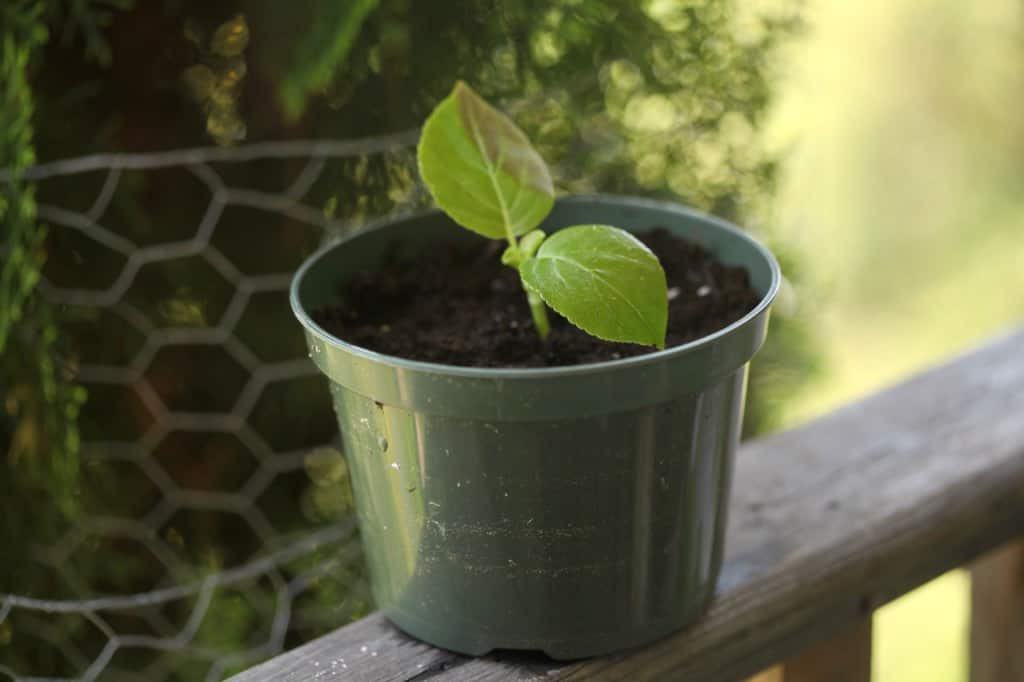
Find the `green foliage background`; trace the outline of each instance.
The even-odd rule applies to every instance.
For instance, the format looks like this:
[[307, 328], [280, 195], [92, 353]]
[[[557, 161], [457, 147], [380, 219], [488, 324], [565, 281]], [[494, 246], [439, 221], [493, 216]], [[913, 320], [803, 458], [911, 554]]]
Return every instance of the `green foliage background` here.
[[[99, 315], [49, 306], [36, 288], [41, 272], [73, 285], [110, 275], [105, 255], [82, 246], [83, 263], [68, 260], [71, 246], [37, 220], [34, 188], [20, 174], [39, 157], [48, 160], [95, 152], [146, 151], [234, 141], [365, 137], [416, 127], [459, 77], [513, 116], [549, 162], [559, 191], [639, 194], [681, 201], [749, 226], [773, 247], [794, 290], [804, 282], [801, 263], [769, 221], [777, 164], [759, 141], [771, 97], [772, 55], [779, 44], [799, 29], [797, 0], [760, 8], [738, 0], [617, 2], [612, 0], [417, 2], [409, 0], [285, 3], [274, 0], [133, 3], [128, 0], [13, 0], [0, 6], [0, 164], [10, 175], [3, 185], [0, 288], [0, 451], [2, 455], [0, 545], [8, 549], [0, 566], [0, 591], [56, 598], [82, 597], [48, 573], [33, 570], [33, 547], [55, 542], [84, 515], [112, 513], [146, 495], [145, 484], [120, 468], [79, 464], [80, 438], [100, 440], [142, 429], [139, 407], [101, 386], [75, 386], [75, 371], [86, 346], [118, 358], [118, 348], [143, 342]], [[328, 165], [306, 199], [355, 225], [388, 213], [426, 206], [410, 149]], [[777, 426], [785, 405], [819, 364], [810, 322], [782, 300], [751, 377], [747, 433]], [[121, 228], [148, 240], [176, 234], [188, 213], [201, 210], [206, 199], [180, 176], [125, 175], [113, 207]], [[289, 534], [351, 516], [343, 463], [302, 471], [259, 503]], [[179, 581], [216, 572], [250, 555], [236, 526], [199, 514], [177, 520], [162, 538], [189, 568]], [[242, 590], [220, 592], [196, 642], [225, 651], [239, 650], [262, 634], [273, 608], [269, 586], [258, 581]], [[289, 645], [308, 639], [370, 608], [361, 568], [336, 570], [298, 603]], [[180, 285], [169, 293], [140, 278], [127, 296], [150, 302], [175, 325], [205, 327], [222, 283], [182, 262], [167, 277]], [[154, 563], [141, 552], [99, 539], [75, 559], [85, 585], [92, 592], [131, 593], [153, 586]], [[264, 419], [283, 437], [331, 423], [326, 395], [295, 384], [280, 399], [287, 411], [267, 408]], [[81, 670], [22, 638], [10, 619], [0, 630], [0, 663], [39, 675], [79, 674]], [[269, 349], [302, 346], [282, 301], [241, 325]], [[55, 203], [87, 205], [98, 190], [96, 178], [84, 175], [40, 184]], [[297, 171], [292, 164], [222, 169], [236, 181], [280, 191]], [[219, 249], [271, 260], [279, 255], [250, 235], [264, 226], [248, 216]], [[217, 489], [238, 473], [229, 465], [197, 469], [183, 448], [167, 455], [174, 476], [203, 475]], [[54, 620], [84, 651], [94, 650], [100, 638], [80, 621]], [[219, 365], [199, 354], [166, 365], [168, 375]], [[182, 656], [171, 679], [197, 680], [203, 666]], [[131, 671], [147, 664], [146, 651], [115, 664]], [[328, 557], [316, 554], [288, 568], [297, 573]], [[226, 26], [237, 39], [230, 50], [219, 46]]]
[[[33, 187], [21, 178], [24, 169], [35, 162], [32, 120], [35, 100], [28, 81], [30, 61], [48, 39], [46, 5], [40, 1], [18, 0], [0, 7], [0, 25], [5, 26], [0, 57], [0, 164], [10, 174], [7, 182], [0, 186], [0, 231], [4, 261], [0, 267], [0, 389], [4, 410], [0, 418], [0, 443], [4, 444], [6, 475], [0, 477], [0, 498], [7, 501], [0, 525], [0, 544], [6, 547], [23, 547], [26, 536], [52, 541], [59, 525], [73, 519], [77, 509], [76, 496], [79, 438], [76, 418], [86, 392], [70, 383], [62, 365], [64, 358], [52, 308], [35, 293], [45, 255], [43, 245], [47, 229], [37, 221]], [[5, 560], [0, 563], [0, 585], [14, 584], [14, 574], [22, 574], [23, 552], [5, 552]], [[33, 498], [39, 507], [14, 502]]]

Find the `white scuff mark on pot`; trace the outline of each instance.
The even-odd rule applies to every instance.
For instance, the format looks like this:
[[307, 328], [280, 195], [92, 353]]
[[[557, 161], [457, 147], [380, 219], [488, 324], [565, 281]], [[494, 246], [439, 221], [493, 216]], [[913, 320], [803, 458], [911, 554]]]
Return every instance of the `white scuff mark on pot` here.
[[394, 469], [396, 470], [400, 470], [400, 465], [397, 461], [393, 461], [390, 466]]
[[428, 504], [428, 505], [433, 506], [437, 508], [440, 508], [441, 506], [440, 504], [433, 501], [429, 501]]
[[667, 299], [670, 301], [675, 300], [680, 294], [682, 290], [678, 287], [671, 287], [667, 292]]
[[491, 431], [496, 434], [500, 433], [498, 427], [493, 424], [488, 422], [489, 423], [484, 423], [484, 428], [485, 428]]
[[368, 651], [368, 647], [364, 645], [360, 647], [360, 649], [361, 653], [365, 653]]
[[706, 284], [699, 287], [696, 291], [696, 295], [699, 297], [704, 297], [708, 295], [712, 292], [712, 287]]

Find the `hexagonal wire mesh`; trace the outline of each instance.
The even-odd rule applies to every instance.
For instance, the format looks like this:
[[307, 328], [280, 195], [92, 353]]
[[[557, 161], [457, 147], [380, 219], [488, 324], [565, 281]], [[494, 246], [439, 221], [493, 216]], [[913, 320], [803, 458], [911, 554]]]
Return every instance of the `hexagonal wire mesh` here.
[[[311, 250], [372, 213], [412, 211], [425, 203], [421, 190], [398, 192], [386, 181], [369, 190], [367, 163], [387, 156], [388, 173], [411, 177], [416, 130], [384, 137], [349, 141], [302, 141], [142, 154], [100, 155], [35, 166], [24, 176], [39, 183], [39, 218], [50, 226], [47, 263], [39, 292], [58, 309], [78, 351], [77, 378], [91, 395], [81, 417], [85, 515], [58, 544], [33, 550], [42, 570], [52, 571], [63, 586], [59, 599], [0, 594], [0, 626], [45, 643], [60, 660], [41, 671], [14, 669], [0, 661], [0, 672], [13, 680], [46, 679], [120, 680], [217, 679], [354, 617], [367, 606], [347, 488], [325, 387], [306, 355], [301, 333], [290, 317], [286, 294], [291, 271]], [[343, 188], [343, 220], [324, 212], [322, 203]], [[384, 202], [367, 202], [367, 190], [388, 195]]]

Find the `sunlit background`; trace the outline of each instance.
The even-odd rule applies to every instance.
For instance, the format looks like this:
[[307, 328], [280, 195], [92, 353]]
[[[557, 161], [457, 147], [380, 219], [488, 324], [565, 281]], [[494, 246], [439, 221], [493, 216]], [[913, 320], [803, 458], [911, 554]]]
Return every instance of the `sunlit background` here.
[[[1021, 3], [1010, 0], [867, 0], [860, 2], [821, 0], [809, 3], [804, 15], [810, 30], [787, 49], [772, 122], [765, 132], [782, 165], [775, 207], [783, 237], [805, 254], [808, 282], [800, 293], [801, 304], [812, 306], [828, 370], [786, 408], [788, 424], [826, 412], [1004, 331], [1024, 318], [1024, 123], [1016, 100], [1024, 82], [1024, 32]], [[953, 682], [967, 679], [968, 578], [957, 570], [876, 612], [873, 679], [881, 682], [920, 681]]]
[[[410, 146], [426, 113], [460, 77], [509, 112], [535, 141], [564, 192], [607, 191], [671, 198], [735, 220], [755, 232], [779, 253], [788, 282], [777, 304], [769, 343], [754, 365], [746, 431], [750, 436], [815, 417], [999, 333], [1024, 319], [1024, 124], [1017, 101], [1024, 90], [1024, 27], [1020, 0], [560, 0], [282, 2], [154, 0], [9, 0], [0, 7], [0, 161], [3, 198], [0, 297], [0, 447], [3, 451], [0, 592], [66, 603], [119, 594], [130, 600], [116, 614], [17, 606], [0, 624], [0, 675], [77, 676], [94, 669], [103, 680], [215, 679], [368, 613], [371, 608], [352, 524], [351, 500], [325, 387], [307, 365], [302, 338], [286, 307], [287, 276], [319, 243], [378, 218], [427, 206]], [[874, 680], [880, 682], [966, 680], [967, 578], [957, 571], [877, 612]], [[163, 638], [184, 629], [189, 635], [178, 648], [104, 648], [130, 637]], [[130, 601], [156, 589], [163, 602]], [[27, 165], [80, 159], [24, 173]], [[146, 153], [135, 157], [86, 156], [112, 152]]]

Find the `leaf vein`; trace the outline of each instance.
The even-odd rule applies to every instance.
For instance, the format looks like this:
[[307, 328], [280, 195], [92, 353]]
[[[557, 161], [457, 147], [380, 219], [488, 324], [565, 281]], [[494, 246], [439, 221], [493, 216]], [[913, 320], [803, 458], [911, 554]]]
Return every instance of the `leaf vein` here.
[[640, 320], [654, 330], [654, 325], [641, 310], [610, 281], [596, 272], [571, 259], [556, 255], [545, 255], [541, 258], [566, 263], [588, 274], [609, 289], [631, 308]]

